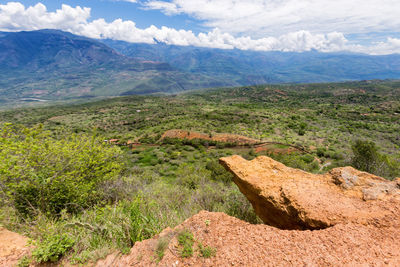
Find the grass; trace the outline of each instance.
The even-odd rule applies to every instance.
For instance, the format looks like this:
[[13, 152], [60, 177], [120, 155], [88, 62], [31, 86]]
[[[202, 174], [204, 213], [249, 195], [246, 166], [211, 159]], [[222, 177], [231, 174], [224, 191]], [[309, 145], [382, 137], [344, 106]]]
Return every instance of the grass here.
[[165, 252], [165, 251], [168, 247], [170, 241], [170, 237], [166, 236], [167, 237], [163, 237], [159, 238], [155, 252], [157, 257], [157, 260], [158, 262], [162, 260], [164, 256]]
[[200, 243], [199, 245], [199, 249], [201, 257], [208, 258], [214, 257], [215, 256], [217, 251], [216, 248], [214, 248], [210, 246], [204, 246], [204, 245]]
[[194, 239], [193, 235], [189, 230], [185, 229], [178, 234], [178, 242], [181, 247], [180, 256], [183, 258], [193, 257], [193, 251]]

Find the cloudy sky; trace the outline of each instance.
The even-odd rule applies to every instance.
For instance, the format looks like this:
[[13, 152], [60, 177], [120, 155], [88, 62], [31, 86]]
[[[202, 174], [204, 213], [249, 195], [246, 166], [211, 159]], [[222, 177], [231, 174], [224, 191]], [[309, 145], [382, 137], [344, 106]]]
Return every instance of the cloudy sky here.
[[351, 51], [372, 54], [383, 54], [400, 53], [400, 0], [394, 0], [189, 0], [87, 0], [83, 1], [67, 0], [62, 1], [50, 0], [35, 1], [27, 0], [11, 2], [0, 0], [0, 31], [34, 30], [47, 28], [58, 29], [94, 38], [107, 38], [132, 42], [154, 43], [156, 41], [179, 45], [189, 45], [231, 49], [270, 51], [304, 51], [317, 50], [323, 52]]

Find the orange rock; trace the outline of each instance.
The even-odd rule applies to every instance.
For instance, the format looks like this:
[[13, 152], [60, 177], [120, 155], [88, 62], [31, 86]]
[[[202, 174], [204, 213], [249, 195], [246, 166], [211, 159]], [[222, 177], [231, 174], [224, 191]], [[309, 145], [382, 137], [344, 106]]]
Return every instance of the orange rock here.
[[341, 223], [354, 223], [366, 225], [373, 224], [400, 225], [400, 190], [397, 184], [374, 175], [359, 171], [351, 167], [337, 168], [325, 174], [311, 174], [298, 169], [288, 167], [268, 157], [261, 156], [251, 161], [246, 160], [239, 156], [234, 156], [219, 159], [222, 165], [234, 174], [234, 181], [241, 191], [249, 200], [258, 216], [267, 224], [284, 229], [321, 229]]

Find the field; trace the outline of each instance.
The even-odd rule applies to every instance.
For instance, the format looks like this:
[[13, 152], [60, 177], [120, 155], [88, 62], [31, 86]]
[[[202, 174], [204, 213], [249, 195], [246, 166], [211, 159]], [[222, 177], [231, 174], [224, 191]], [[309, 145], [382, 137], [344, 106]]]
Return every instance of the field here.
[[[218, 158], [228, 155], [239, 154], [248, 159], [261, 155], [268, 155], [290, 166], [317, 173], [323, 173], [337, 166], [351, 165], [360, 166], [356, 158], [360, 148], [368, 148], [377, 167], [365, 169], [390, 179], [400, 176], [400, 81], [364, 81], [343, 83], [253, 86], [196, 91], [170, 96], [132, 96], [113, 98], [82, 104], [8, 110], [0, 113], [3, 151], [9, 150], [0, 155], [0, 174], [7, 175], [8, 179], [2, 180], [2, 185], [9, 183], [8, 189], [3, 191], [0, 214], [0, 223], [16, 231], [29, 234], [44, 252], [52, 243], [66, 242], [68, 249], [55, 258], [64, 254], [64, 259], [73, 263], [92, 262], [115, 250], [126, 252], [136, 241], [150, 237], [165, 228], [176, 225], [200, 210], [221, 211], [252, 223], [260, 223], [248, 202], [231, 181], [231, 176], [218, 163]], [[72, 208], [69, 202], [77, 197], [70, 192], [72, 199], [53, 199], [49, 193], [52, 205], [31, 204], [28, 208], [25, 200], [14, 198], [20, 190], [32, 190], [5, 170], [29, 159], [33, 159], [32, 173], [20, 172], [35, 183], [34, 173], [42, 183], [35, 190], [46, 188], [48, 180], [39, 178], [50, 174], [41, 167], [52, 166], [51, 177], [63, 177], [63, 183], [72, 182], [84, 197]], [[83, 177], [94, 170], [98, 171], [98, 176], [93, 175], [93, 184], [76, 185], [73, 177]], [[58, 160], [82, 166], [76, 170], [68, 164], [67, 171]], [[164, 133], [174, 129], [182, 133], [162, 138]], [[14, 147], [8, 142], [12, 137], [18, 145]], [[84, 167], [94, 165], [89, 173]], [[82, 157], [74, 157], [80, 150]], [[19, 159], [21, 154], [30, 156]], [[95, 163], [92, 155], [98, 155]], [[246, 143], [238, 140], [252, 140]]]

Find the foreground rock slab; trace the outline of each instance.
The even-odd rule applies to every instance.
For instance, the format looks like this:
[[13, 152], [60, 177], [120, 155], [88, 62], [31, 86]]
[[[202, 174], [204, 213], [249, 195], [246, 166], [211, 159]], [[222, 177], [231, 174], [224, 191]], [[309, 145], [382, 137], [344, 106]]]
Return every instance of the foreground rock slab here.
[[[352, 224], [339, 224], [326, 229], [314, 231], [281, 230], [264, 224], [253, 225], [221, 213], [202, 211], [173, 229], [166, 229], [158, 236], [135, 244], [128, 255], [116, 257], [112, 255], [110, 260], [101, 261], [97, 266], [394, 266], [400, 266], [400, 244], [398, 240], [400, 229], [392, 227], [384, 228], [379, 228], [371, 226]], [[193, 233], [195, 240], [216, 249], [215, 257], [203, 258], [195, 246], [193, 256], [188, 258], [181, 258], [177, 246], [176, 234], [183, 229], [187, 229]], [[161, 238], [168, 236], [172, 238], [168, 244], [163, 258], [158, 262], [156, 250]]]
[[246, 196], [253, 206], [256, 213], [265, 223], [283, 229], [322, 229], [343, 223], [352, 223], [366, 226], [371, 225], [377, 227], [400, 227], [400, 188], [398, 180], [392, 182], [371, 174], [359, 171], [351, 167], [337, 168], [325, 174], [311, 174], [298, 169], [291, 168], [268, 157], [261, 156], [251, 161], [246, 160], [239, 156], [233, 156], [220, 159], [220, 163], [228, 170], [234, 174], [234, 181], [242, 193]]

